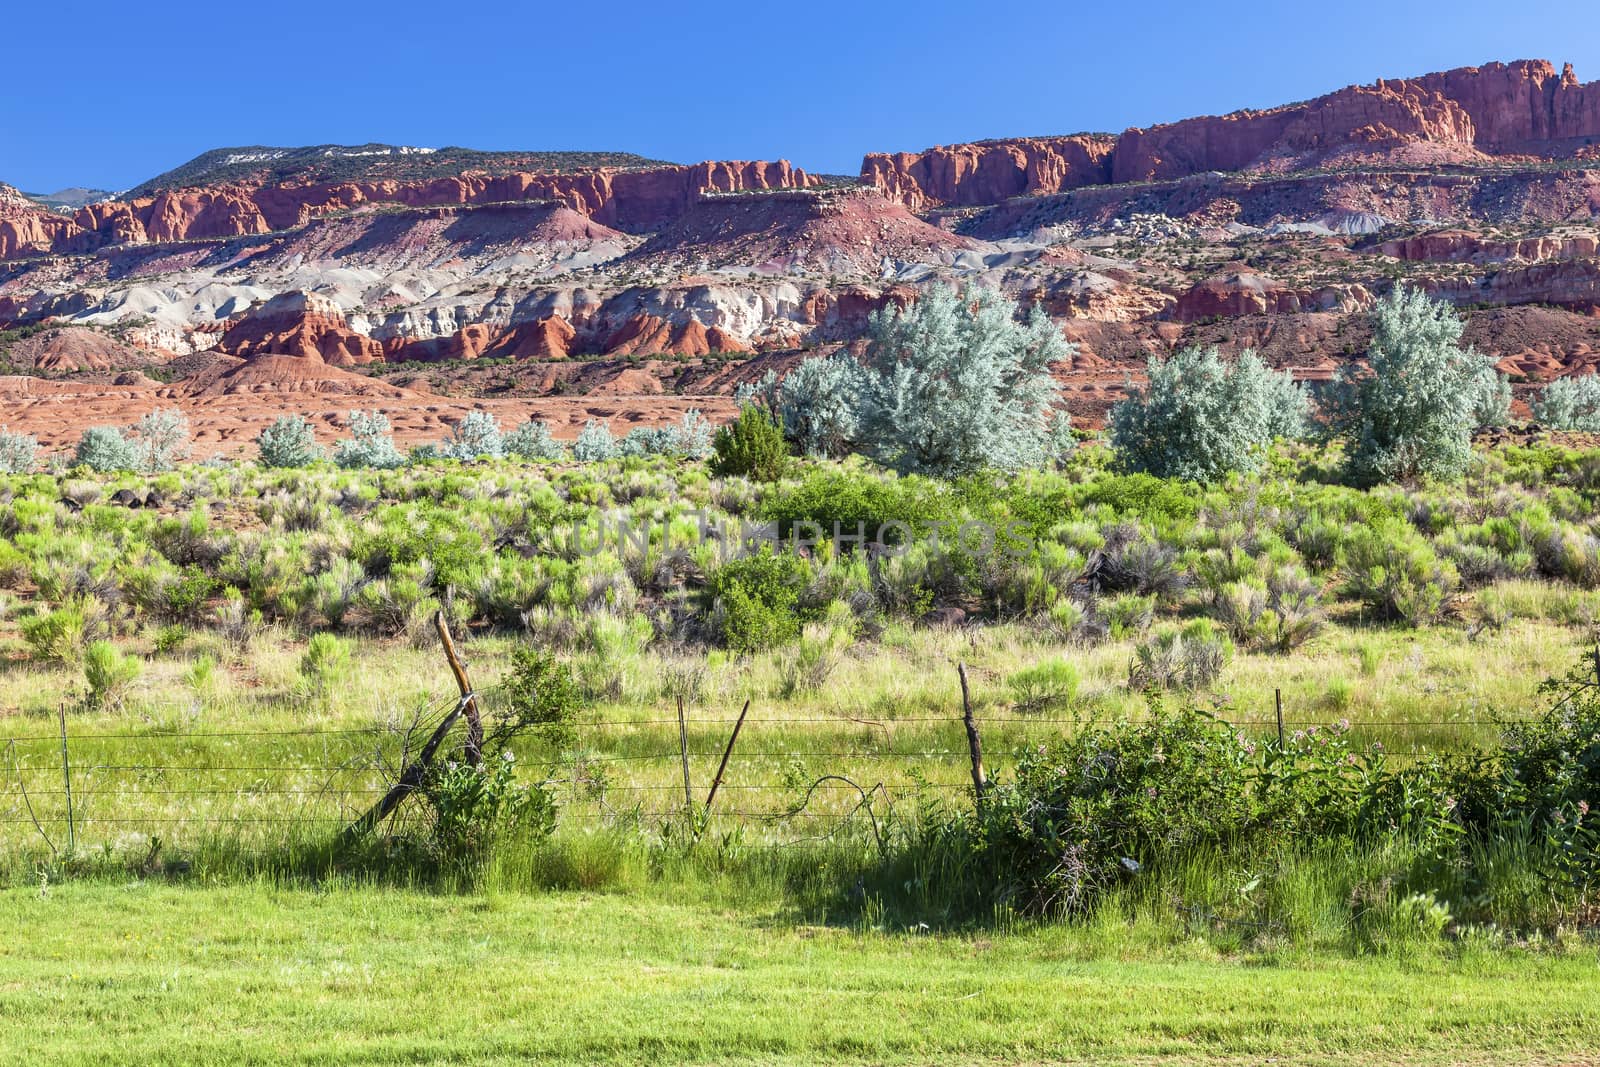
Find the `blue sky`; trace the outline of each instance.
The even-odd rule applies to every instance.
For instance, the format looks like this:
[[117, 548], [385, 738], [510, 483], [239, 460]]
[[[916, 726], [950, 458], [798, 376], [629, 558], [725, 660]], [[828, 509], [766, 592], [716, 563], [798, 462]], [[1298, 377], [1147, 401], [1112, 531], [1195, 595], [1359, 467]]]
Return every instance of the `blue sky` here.
[[385, 142], [492, 149], [614, 149], [685, 162], [717, 158], [787, 158], [812, 171], [854, 173], [867, 150], [904, 150], [987, 137], [1106, 130], [1308, 98], [1344, 85], [1506, 58], [1571, 60], [1584, 80], [1600, 80], [1600, 25], [1587, 4], [1464, 0], [1448, 4], [1388, 2], [1218, 4], [1037, 2], [703, 2], [578, 4], [410, 3], [377, 5], [179, 3], [153, 5], [85, 3], [13, 5], [5, 15], [7, 50], [0, 115], [0, 180], [37, 192], [73, 185], [124, 189], [210, 148], [227, 145]]

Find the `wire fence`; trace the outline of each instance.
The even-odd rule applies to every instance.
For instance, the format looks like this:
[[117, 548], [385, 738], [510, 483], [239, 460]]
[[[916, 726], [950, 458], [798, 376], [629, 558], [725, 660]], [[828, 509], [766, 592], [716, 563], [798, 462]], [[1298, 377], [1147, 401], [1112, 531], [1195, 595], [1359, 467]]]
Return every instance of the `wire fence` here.
[[[350, 824], [392, 791], [424, 742], [459, 711], [465, 698], [451, 697], [415, 710], [408, 718], [361, 726], [315, 726], [248, 729], [73, 728], [64, 708], [52, 732], [40, 719], [0, 737], [0, 848], [105, 846], [133, 835], [176, 837], [196, 831], [268, 840], [274, 833], [327, 834]], [[698, 809], [701, 818], [740, 824], [776, 845], [849, 826], [873, 801], [888, 809], [905, 800], [934, 798], [958, 803], [974, 789], [964, 717], [957, 706], [949, 714], [873, 717], [861, 714], [732, 716], [701, 708], [679, 716], [647, 708], [638, 715], [579, 722], [574, 746], [528, 753], [523, 767], [538, 767], [560, 808], [559, 824], [585, 830], [613, 824], [665, 824]], [[1332, 728], [1394, 760], [1417, 759], [1446, 746], [1466, 748], [1492, 741], [1508, 720], [1478, 716], [1349, 720], [1283, 712], [1243, 715], [1222, 707], [1216, 717], [1249, 736], [1266, 740]], [[991, 767], [1004, 767], [1026, 748], [1098, 722], [1093, 716], [1000, 708], [972, 717]], [[442, 759], [463, 759], [462, 723], [458, 719], [444, 736]], [[718, 804], [709, 808], [708, 788], [715, 778]]]

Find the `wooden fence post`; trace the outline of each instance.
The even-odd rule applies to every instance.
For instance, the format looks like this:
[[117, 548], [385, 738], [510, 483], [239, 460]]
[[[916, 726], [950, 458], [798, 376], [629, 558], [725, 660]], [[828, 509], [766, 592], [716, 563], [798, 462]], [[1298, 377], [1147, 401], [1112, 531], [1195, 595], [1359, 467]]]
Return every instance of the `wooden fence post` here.
[[1281, 688], [1275, 688], [1274, 692], [1276, 716], [1277, 736], [1280, 750], [1282, 749], [1285, 739], [1285, 731]]
[[735, 723], [715, 776], [710, 788], [705, 805], [705, 811], [709, 811], [724, 775], [732, 752], [750, 706], [750, 700], [747, 699]]
[[680, 695], [677, 699], [677, 710], [680, 738], [680, 752], [686, 808], [686, 812], [692, 812], [693, 804], [689, 765], [688, 744], [684, 703], [683, 699]]
[[964, 664], [958, 662], [957, 666], [962, 695], [963, 719], [967, 736], [971, 765], [971, 772], [975, 793], [977, 807], [981, 810], [986, 799], [987, 789], [987, 781], [982, 762], [981, 741], [973, 713], [967, 675]]
[[422, 748], [416, 760], [402, 768], [399, 778], [380, 800], [359, 819], [346, 828], [342, 836], [347, 842], [372, 830], [397, 807], [402, 800], [420, 785], [440, 745], [471, 699], [470, 692], [462, 698], [434, 731]]
[[465, 761], [474, 767], [481, 767], [484, 735], [480, 711], [463, 663], [457, 653], [443, 612], [441, 608], [435, 615], [435, 626], [441, 641], [448, 663], [457, 683], [467, 724], [467, 733], [463, 746]]
[[72, 792], [65, 701], [58, 704], [62, 766], [65, 792], [68, 836], [68, 855], [75, 854], [75, 817]]

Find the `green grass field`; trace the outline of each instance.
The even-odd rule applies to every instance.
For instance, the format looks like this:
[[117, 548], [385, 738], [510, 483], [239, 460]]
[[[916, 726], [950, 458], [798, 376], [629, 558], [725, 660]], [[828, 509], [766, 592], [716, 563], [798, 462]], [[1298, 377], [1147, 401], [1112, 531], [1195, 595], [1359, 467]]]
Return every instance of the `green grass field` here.
[[[1208, 490], [1108, 473], [1093, 461], [1025, 483], [949, 486], [818, 464], [768, 487], [652, 460], [590, 465], [480, 464], [389, 472], [188, 467], [161, 476], [30, 476], [0, 486], [0, 1063], [499, 1063], [1592, 1062], [1600, 1053], [1593, 781], [1510, 745], [1504, 720], [1539, 720], [1554, 698], [1539, 683], [1584, 664], [1600, 610], [1599, 485], [1585, 456], [1534, 451], [1496, 454], [1480, 484], [1358, 491], [1279, 473]], [[569, 732], [518, 736], [508, 763], [556, 809], [549, 826], [514, 822], [486, 804], [468, 809], [472, 848], [449, 836], [449, 797], [434, 778], [382, 834], [350, 844], [335, 835], [393, 781], [411, 717], [450, 708], [456, 691], [432, 623], [447, 615], [492, 723], [507, 718], [519, 653], [546, 653], [574, 687]], [[713, 591], [754, 557], [711, 542], [576, 552], [562, 524], [626, 518], [830, 513], [854, 484], [866, 514], [1027, 517], [1036, 551], [1004, 565], [920, 551], [876, 562], [846, 551], [802, 557], [793, 588], [747, 569], [737, 598]], [[1002, 814], [986, 821], [971, 784], [956, 665], [962, 662]], [[1135, 675], [1180, 636], [1219, 655], [1204, 681], [1160, 687]], [[1184, 749], [1136, 746], [1160, 706], [1219, 725]], [[1600, 700], [1589, 694], [1554, 739], [1600, 749]], [[713, 810], [700, 810], [736, 713], [752, 708]], [[1115, 775], [1065, 748], [1104, 729]], [[684, 700], [694, 802], [685, 805], [675, 707]], [[1048, 786], [1065, 779], [1111, 806], [1079, 808]], [[110, 494], [154, 486], [160, 505], [125, 509]], [[1233, 781], [1247, 811], [1217, 804], [1206, 782]], [[69, 732], [72, 808], [63, 789], [61, 719]], [[1043, 896], [1069, 882], [1082, 863], [1085, 897]], [[1205, 756], [1194, 775], [1165, 770], [1191, 750]], [[1287, 739], [1276, 736], [1273, 692], [1282, 692]], [[1026, 775], [1056, 745], [1061, 769]], [[1533, 785], [1502, 789], [1513, 766]]]
[[1264, 952], [1230, 955], [1141, 922], [948, 936], [799, 925], [782, 913], [667, 900], [660, 894], [441, 895], [353, 888], [288, 891], [252, 886], [182, 888], [135, 882], [11, 888], [0, 898], [0, 1063], [270, 1064], [935, 1063], [1263, 1063], [1575, 1063], [1591, 1061], [1600, 1047], [1600, 958], [1592, 944], [1544, 951], [1444, 949], [1398, 960]]

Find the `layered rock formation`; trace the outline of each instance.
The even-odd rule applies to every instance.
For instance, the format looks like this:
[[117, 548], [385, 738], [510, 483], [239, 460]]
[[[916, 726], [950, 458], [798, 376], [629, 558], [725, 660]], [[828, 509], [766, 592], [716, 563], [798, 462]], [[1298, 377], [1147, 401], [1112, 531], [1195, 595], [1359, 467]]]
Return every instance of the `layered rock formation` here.
[[1012, 197], [1053, 193], [1111, 181], [1110, 158], [1116, 139], [1100, 135], [1078, 135], [1065, 137], [1029, 138], [935, 147], [921, 152], [869, 153], [862, 163], [861, 180], [916, 212], [936, 207], [993, 204]]
[[1444, 163], [1470, 161], [1492, 155], [1568, 156], [1600, 138], [1600, 83], [1580, 84], [1569, 63], [1559, 75], [1548, 61], [1536, 60], [1463, 68], [1412, 79], [1382, 80], [1372, 86], [1352, 86], [1301, 104], [1193, 118], [1143, 129], [1133, 128], [1114, 138], [1098, 135], [1012, 139], [933, 148], [919, 153], [869, 154], [863, 162], [862, 179], [915, 210], [938, 206], [994, 204], [1015, 196], [1058, 192], [1089, 185], [1178, 179], [1211, 171], [1284, 171], [1352, 162]]
[[681, 215], [704, 193], [813, 187], [818, 180], [784, 162], [713, 161], [692, 165], [636, 170], [601, 168], [575, 173], [515, 173], [494, 176], [470, 174], [415, 182], [390, 180], [164, 190], [151, 197], [86, 205], [69, 219], [40, 209], [11, 221], [0, 206], [0, 258], [39, 252], [58, 252], [119, 244], [224, 238], [286, 230], [326, 216], [372, 206], [395, 205], [410, 207], [459, 206], [525, 201], [551, 201], [604, 224], [635, 232], [651, 230]]

